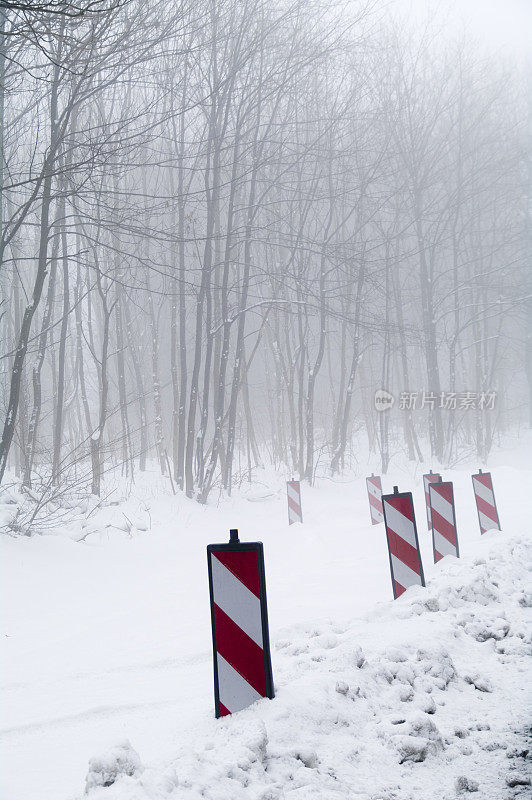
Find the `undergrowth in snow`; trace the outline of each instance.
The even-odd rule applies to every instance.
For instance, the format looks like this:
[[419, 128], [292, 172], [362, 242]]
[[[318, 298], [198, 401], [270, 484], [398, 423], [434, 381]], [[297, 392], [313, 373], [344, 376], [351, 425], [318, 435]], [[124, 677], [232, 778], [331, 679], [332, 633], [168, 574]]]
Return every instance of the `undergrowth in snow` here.
[[[530, 786], [526, 775], [527, 667], [531, 644], [525, 621], [531, 601], [524, 589], [531, 564], [530, 547], [523, 538], [494, 533], [485, 536], [479, 550], [483, 555], [458, 561], [446, 557], [425, 588], [411, 588], [400, 600], [384, 603], [350, 625], [333, 621], [288, 627], [275, 638], [273, 653], [276, 699], [259, 702], [243, 712], [182, 733], [182, 743], [170, 764], [131, 771], [116, 767], [110, 786], [92, 778], [87, 784], [90, 800], [161, 800], [174, 797], [185, 800], [393, 800], [446, 800], [474, 793], [484, 800], [529, 797]], [[91, 774], [103, 775], [102, 758], [91, 762]], [[116, 751], [107, 761], [117, 765]]]

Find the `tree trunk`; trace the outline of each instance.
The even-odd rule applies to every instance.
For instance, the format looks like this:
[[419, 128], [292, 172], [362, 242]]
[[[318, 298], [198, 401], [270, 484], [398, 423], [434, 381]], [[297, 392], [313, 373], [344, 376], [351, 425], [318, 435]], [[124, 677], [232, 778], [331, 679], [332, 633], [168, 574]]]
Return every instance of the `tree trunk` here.
[[61, 206], [60, 219], [62, 220], [61, 229], [63, 280], [62, 290], [63, 294], [62, 316], [60, 330], [58, 361], [58, 371], [53, 443], [52, 479], [54, 483], [58, 483], [61, 463], [61, 450], [63, 431], [63, 419], [65, 388], [66, 346], [68, 327], [68, 319], [70, 299], [69, 272], [69, 265], [67, 245], [67, 237], [64, 217], [65, 213], [64, 199]]

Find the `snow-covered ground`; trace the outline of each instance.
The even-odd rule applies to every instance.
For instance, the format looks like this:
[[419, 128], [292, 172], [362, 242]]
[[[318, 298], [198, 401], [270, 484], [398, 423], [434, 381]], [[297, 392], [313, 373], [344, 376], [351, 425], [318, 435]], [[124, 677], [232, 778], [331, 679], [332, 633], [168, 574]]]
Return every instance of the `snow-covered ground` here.
[[[530, 718], [526, 589], [529, 552], [531, 472], [513, 455], [499, 454], [490, 465], [504, 531], [480, 537], [471, 484], [471, 465], [443, 474], [454, 482], [462, 560], [447, 559], [434, 568], [424, 508], [421, 468], [398, 468], [383, 480], [383, 489], [413, 490], [428, 589], [409, 590], [401, 600], [393, 602], [383, 526], [371, 527], [364, 478], [320, 479], [314, 488], [303, 487], [304, 524], [288, 527], [283, 475], [264, 475], [263, 483], [207, 508], [172, 494], [167, 480], [146, 476], [130, 500], [93, 512], [84, 528], [77, 522], [53, 535], [0, 539], [1, 666], [0, 800], [65, 800], [82, 796], [90, 760], [93, 756], [91, 784], [97, 784], [100, 769], [119, 758], [134, 771], [107, 788], [91, 788], [92, 800], [143, 800], [159, 798], [226, 800], [349, 798], [360, 800], [418, 800], [451, 798], [479, 787], [477, 797], [489, 800], [528, 795], [524, 774], [525, 725]], [[213, 719], [212, 658], [205, 546], [227, 540], [230, 527], [238, 527], [241, 539], [264, 541], [276, 696], [224, 721]], [[140, 766], [123, 741], [128, 739], [144, 766]]]

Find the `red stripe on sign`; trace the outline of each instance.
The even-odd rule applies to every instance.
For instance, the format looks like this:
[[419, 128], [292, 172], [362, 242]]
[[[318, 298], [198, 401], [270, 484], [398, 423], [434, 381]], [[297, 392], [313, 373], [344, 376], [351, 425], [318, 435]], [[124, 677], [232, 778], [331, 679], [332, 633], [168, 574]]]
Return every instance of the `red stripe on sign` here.
[[454, 546], [456, 546], [456, 531], [454, 526], [452, 525], [436, 511], [432, 508], [433, 529], [439, 533]]
[[398, 597], [403, 594], [406, 590], [405, 587], [404, 587], [395, 580], [394, 581], [395, 594], [397, 598]]
[[487, 488], [492, 489], [491, 473], [484, 473], [482, 474], [472, 476], [481, 483]]
[[220, 716], [226, 716], [231, 714], [231, 713], [221, 702], [219, 703], [220, 709]]
[[295, 481], [297, 482], [287, 482], [290, 487], [296, 492], [299, 494], [300, 489], [299, 488], [299, 482]]
[[382, 501], [371, 494], [368, 494], [369, 500], [370, 505], [374, 507], [381, 512], [382, 512]]
[[390, 552], [394, 555], [416, 573], [420, 576], [419, 555], [417, 549], [412, 546], [390, 529], [388, 529]]
[[260, 585], [259, 580], [258, 557], [256, 551], [243, 551], [213, 551], [213, 555], [243, 584], [256, 596], [260, 598]]
[[300, 507], [296, 502], [292, 500], [292, 499], [288, 494], [288, 504], [289, 506], [293, 511], [299, 515], [300, 511]]
[[443, 555], [441, 554], [435, 549], [434, 559], [436, 563], [443, 558]]
[[214, 603], [216, 639], [216, 650], [262, 697], [266, 697], [264, 658], [263, 650]]
[[410, 521], [413, 521], [413, 508], [410, 496], [408, 495], [402, 497], [400, 496], [395, 496], [391, 495], [393, 496], [387, 498], [387, 502], [388, 502]]
[[478, 509], [496, 524], [498, 525], [497, 513], [494, 506], [490, 504], [477, 494], [476, 497], [477, 505]]
[[381, 490], [381, 483], [379, 478], [375, 477], [376, 478], [368, 477], [367, 480], [374, 485], [377, 489]]
[[437, 484], [433, 486], [433, 490], [449, 503], [452, 505], [453, 501], [451, 484]]

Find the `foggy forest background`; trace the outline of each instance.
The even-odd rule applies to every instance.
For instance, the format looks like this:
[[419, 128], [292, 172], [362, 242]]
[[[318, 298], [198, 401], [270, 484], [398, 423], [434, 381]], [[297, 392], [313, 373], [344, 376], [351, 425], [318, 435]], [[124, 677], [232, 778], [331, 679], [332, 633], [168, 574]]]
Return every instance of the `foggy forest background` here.
[[[371, 0], [337, 5], [311, 0], [141, 0], [83, 3], [1, 3], [0, 104], [2, 206], [0, 338], [0, 480], [18, 480], [35, 499], [72, 491], [99, 494], [109, 473], [135, 480], [154, 463], [177, 490], [204, 503], [215, 490], [229, 493], [265, 464], [312, 482], [317, 470], [334, 475], [361, 464], [360, 448], [378, 455], [383, 473], [397, 452], [413, 460], [454, 465], [475, 453], [482, 464], [500, 439], [529, 425], [530, 355], [525, 339], [531, 273], [526, 261], [531, 232], [527, 195], [531, 182], [526, 81], [516, 64], [472, 47], [466, 35], [442, 36], [440, 19], [413, 31]], [[376, 409], [375, 392], [389, 391], [396, 402], [387, 412]]]

